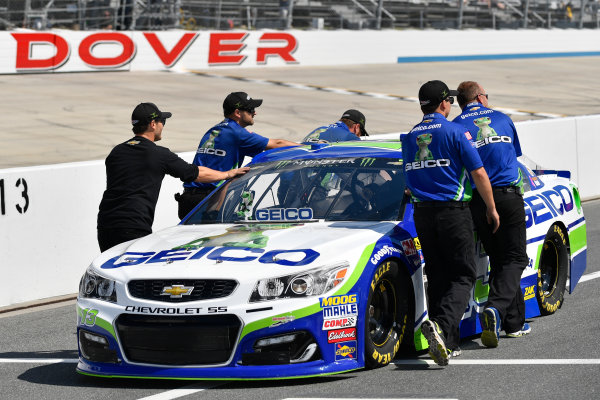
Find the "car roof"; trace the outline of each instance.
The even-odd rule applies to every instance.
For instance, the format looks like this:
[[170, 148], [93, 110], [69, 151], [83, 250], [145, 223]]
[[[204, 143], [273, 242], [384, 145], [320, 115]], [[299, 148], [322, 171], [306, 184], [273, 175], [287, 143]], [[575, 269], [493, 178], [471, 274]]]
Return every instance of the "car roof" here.
[[350, 142], [326, 143], [318, 143], [272, 150], [261, 153], [253, 158], [252, 164], [266, 162], [287, 160], [355, 157], [366, 158], [402, 158], [401, 145], [400, 141], [348, 141]]

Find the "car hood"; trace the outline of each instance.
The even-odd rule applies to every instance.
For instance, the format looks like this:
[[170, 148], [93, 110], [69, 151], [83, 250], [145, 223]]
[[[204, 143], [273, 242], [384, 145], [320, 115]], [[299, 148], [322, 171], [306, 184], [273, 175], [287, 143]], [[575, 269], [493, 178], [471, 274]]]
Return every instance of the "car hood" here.
[[301, 224], [236, 224], [180, 225], [157, 232], [137, 240], [119, 245], [102, 254], [93, 264], [97, 272], [105, 277], [127, 281], [131, 279], [197, 278], [234, 279], [240, 280], [292, 274], [317, 267], [347, 262], [350, 267], [354, 267], [368, 245], [372, 244], [396, 226], [396, 222], [313, 222]]

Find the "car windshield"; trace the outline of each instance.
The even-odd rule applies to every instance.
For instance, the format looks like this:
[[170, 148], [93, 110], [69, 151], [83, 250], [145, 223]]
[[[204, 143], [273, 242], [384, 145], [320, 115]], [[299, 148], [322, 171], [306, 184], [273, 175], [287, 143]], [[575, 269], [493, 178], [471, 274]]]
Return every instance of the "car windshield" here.
[[331, 221], [359, 221], [400, 220], [404, 205], [403, 201], [405, 185], [400, 160], [379, 158], [330, 158], [323, 159], [285, 160], [252, 165], [248, 173], [224, 184], [205, 201], [183, 224], [189, 225], [194, 224], [223, 223], [326, 220]]

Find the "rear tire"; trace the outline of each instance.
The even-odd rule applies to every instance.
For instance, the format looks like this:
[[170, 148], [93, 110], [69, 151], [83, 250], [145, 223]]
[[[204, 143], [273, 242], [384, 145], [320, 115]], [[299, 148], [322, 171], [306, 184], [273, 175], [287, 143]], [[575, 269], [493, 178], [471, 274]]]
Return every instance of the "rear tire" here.
[[554, 224], [548, 232], [545, 238], [539, 264], [536, 295], [541, 314], [548, 315], [555, 313], [562, 305], [563, 301], [570, 261], [569, 250], [566, 239], [566, 235], [560, 226]]
[[390, 260], [380, 265], [376, 270], [370, 284], [368, 300], [366, 309], [364, 333], [365, 341], [365, 368], [370, 369], [385, 366], [391, 362], [398, 351], [405, 338], [412, 341], [412, 323], [409, 315], [410, 305], [409, 296], [412, 296], [412, 290], [406, 288], [411, 286], [405, 274], [400, 272], [397, 263]]

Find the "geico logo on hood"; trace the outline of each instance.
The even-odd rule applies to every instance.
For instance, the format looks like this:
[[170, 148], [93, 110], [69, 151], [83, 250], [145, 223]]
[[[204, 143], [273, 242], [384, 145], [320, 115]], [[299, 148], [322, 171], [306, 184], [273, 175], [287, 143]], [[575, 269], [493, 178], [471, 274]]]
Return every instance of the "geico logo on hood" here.
[[[275, 264], [289, 266], [300, 266], [310, 264], [321, 255], [317, 251], [310, 249], [282, 250], [272, 250], [265, 252], [265, 249], [255, 248], [231, 247], [203, 247], [196, 251], [178, 250], [165, 250], [158, 252], [127, 252], [119, 256], [114, 257], [105, 262], [101, 267], [103, 269], [111, 269], [142, 264], [165, 263], [169, 263], [188, 260], [198, 260], [204, 258], [211, 260], [221, 261], [244, 262], [256, 261], [266, 264]], [[285, 258], [285, 255], [292, 255], [296, 258], [301, 255], [301, 259], [297, 261], [292, 261]], [[262, 254], [259, 258], [258, 254]]]
[[499, 143], [512, 143], [512, 139], [510, 137], [506, 136], [491, 136], [484, 139], [475, 141], [474, 143], [474, 147], [477, 148], [490, 144]]
[[426, 168], [447, 167], [451, 165], [450, 159], [436, 159], [434, 160], [415, 161], [405, 164], [405, 171], [407, 171]]
[[394, 253], [396, 253], [400, 254], [401, 252], [397, 249], [395, 247], [387, 246], [389, 245], [384, 245], [381, 249], [376, 252], [370, 259], [371, 264], [376, 264], [385, 256], [390, 256]]
[[574, 209], [574, 201], [571, 191], [565, 186], [556, 184], [553, 188], [531, 196], [524, 198], [525, 206], [525, 215], [527, 228], [544, 222], [559, 215], [561, 215]]
[[276, 208], [272, 209], [260, 209], [255, 212], [256, 220], [260, 221], [264, 221], [268, 220], [272, 221], [309, 220], [313, 219], [313, 210], [310, 208], [299, 208], [301, 209], [293, 208], [284, 209], [280, 208]]

